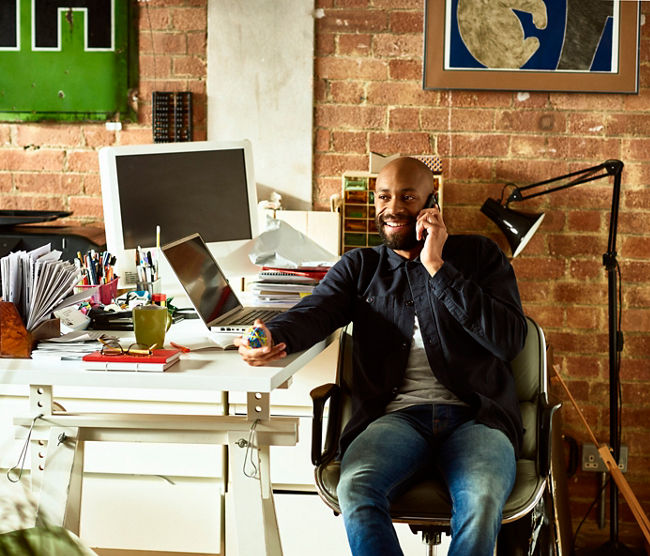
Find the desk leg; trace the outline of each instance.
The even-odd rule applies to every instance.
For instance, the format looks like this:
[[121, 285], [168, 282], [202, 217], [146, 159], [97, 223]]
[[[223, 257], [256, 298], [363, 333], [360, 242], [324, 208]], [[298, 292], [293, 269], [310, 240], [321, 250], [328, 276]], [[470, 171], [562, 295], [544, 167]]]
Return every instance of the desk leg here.
[[[30, 476], [32, 493], [38, 499], [42, 484], [46, 452], [46, 444], [44, 440], [30, 440], [31, 466], [31, 471]], [[30, 414], [35, 417], [40, 414], [46, 416], [52, 414], [53, 400], [52, 386], [36, 385], [30, 385]]]
[[38, 513], [39, 519], [44, 518], [49, 524], [64, 527], [78, 535], [80, 528], [80, 517], [83, 470], [83, 442], [79, 440], [79, 429], [75, 427], [55, 427], [50, 428]]
[[[229, 432], [228, 436], [229, 468], [232, 488], [229, 493], [234, 515], [237, 541], [237, 554], [241, 556], [256, 555], [281, 556], [282, 554], [269, 473], [269, 447], [249, 448], [241, 445], [242, 436], [241, 432]], [[251, 460], [258, 469], [258, 477], [250, 478], [244, 474], [244, 464], [248, 473], [252, 470]], [[249, 462], [245, 461], [248, 453]]]

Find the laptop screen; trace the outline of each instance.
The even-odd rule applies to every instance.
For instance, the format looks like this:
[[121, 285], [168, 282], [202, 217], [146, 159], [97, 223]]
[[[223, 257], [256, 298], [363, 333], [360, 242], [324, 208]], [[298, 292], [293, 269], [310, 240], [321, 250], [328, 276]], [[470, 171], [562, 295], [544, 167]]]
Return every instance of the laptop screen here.
[[208, 325], [220, 317], [233, 310], [241, 307], [240, 303], [205, 243], [198, 233], [161, 247], [164, 254], [202, 320]]

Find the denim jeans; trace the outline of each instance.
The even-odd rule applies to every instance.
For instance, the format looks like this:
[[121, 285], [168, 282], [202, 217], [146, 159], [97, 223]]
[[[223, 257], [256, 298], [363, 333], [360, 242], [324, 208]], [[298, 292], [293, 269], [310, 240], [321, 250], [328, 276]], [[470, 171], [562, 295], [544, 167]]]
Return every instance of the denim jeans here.
[[439, 472], [447, 484], [452, 501], [451, 540], [448, 556], [492, 556], [501, 522], [502, 509], [514, 483], [516, 468], [513, 446], [504, 433], [475, 422], [472, 410], [464, 406], [427, 404], [415, 406], [384, 415], [373, 422], [350, 444], [341, 461], [341, 474], [337, 492], [351, 550], [354, 556], [403, 555], [389, 513], [390, 503], [423, 474]]

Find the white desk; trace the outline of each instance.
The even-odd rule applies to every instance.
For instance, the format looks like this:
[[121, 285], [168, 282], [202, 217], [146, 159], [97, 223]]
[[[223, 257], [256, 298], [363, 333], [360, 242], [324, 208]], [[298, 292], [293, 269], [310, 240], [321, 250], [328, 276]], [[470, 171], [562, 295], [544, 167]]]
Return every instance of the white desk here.
[[[39, 509], [54, 523], [79, 534], [84, 441], [119, 441], [222, 444], [228, 447], [229, 486], [228, 491], [237, 527], [237, 540], [227, 538], [226, 551], [228, 555], [282, 555], [282, 549], [278, 532], [269, 473], [269, 446], [274, 445], [295, 446], [298, 432], [298, 419], [291, 417], [270, 417], [269, 396], [271, 391], [290, 382], [292, 375], [327, 346], [326, 340], [305, 351], [292, 355], [267, 367], [250, 367], [243, 362], [236, 351], [197, 351], [182, 355], [181, 360], [164, 372], [85, 371], [79, 362], [56, 362], [26, 359], [0, 359], [0, 383], [30, 386], [30, 416], [15, 417], [16, 437], [26, 439], [33, 424], [30, 440], [32, 464], [32, 490], [39, 498]], [[209, 415], [178, 415], [71, 413], [57, 411], [53, 403], [54, 389], [58, 386], [199, 390], [222, 392], [247, 391], [247, 416]], [[196, 323], [185, 323], [170, 330], [168, 339], [180, 338]], [[249, 478], [243, 472], [247, 456], [249, 469], [251, 457], [258, 470], [258, 478]], [[254, 447], [247, 446], [250, 438]]]

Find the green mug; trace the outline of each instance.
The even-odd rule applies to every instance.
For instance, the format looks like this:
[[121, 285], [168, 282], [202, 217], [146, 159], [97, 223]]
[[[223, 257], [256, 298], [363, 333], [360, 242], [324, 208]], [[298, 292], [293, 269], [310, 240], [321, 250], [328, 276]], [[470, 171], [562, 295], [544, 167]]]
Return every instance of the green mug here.
[[171, 317], [167, 308], [156, 305], [142, 305], [134, 307], [132, 311], [135, 336], [136, 343], [148, 346], [156, 345], [156, 348], [163, 348], [164, 344], [165, 334], [172, 322]]

